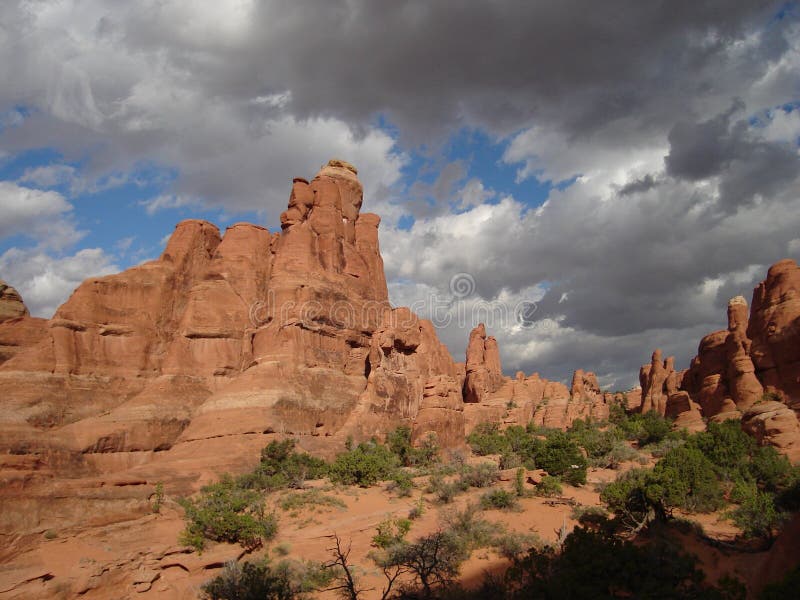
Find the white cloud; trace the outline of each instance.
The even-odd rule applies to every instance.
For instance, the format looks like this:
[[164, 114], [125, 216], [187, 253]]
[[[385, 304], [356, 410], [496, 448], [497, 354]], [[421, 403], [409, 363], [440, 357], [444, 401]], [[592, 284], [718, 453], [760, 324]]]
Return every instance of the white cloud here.
[[112, 257], [99, 248], [83, 249], [72, 255], [57, 257], [36, 249], [24, 249], [15, 247], [8, 250], [0, 256], [0, 272], [4, 278], [20, 292], [26, 305], [33, 316], [50, 318], [58, 307], [66, 300], [74, 289], [87, 278], [113, 273], [119, 270]]
[[35, 240], [42, 246], [57, 249], [62, 249], [78, 241], [84, 234], [75, 228], [71, 215], [72, 206], [60, 193], [53, 191], [45, 191], [26, 187], [7, 181], [0, 181], [0, 238], [18, 235], [26, 236]]
[[150, 199], [141, 201], [139, 204], [145, 207], [146, 211], [150, 216], [161, 210], [174, 209], [192, 205], [196, 206], [202, 204], [197, 198], [191, 198], [183, 195], [169, 194], [163, 194]]
[[54, 164], [52, 165], [35, 167], [26, 169], [18, 181], [21, 183], [26, 183], [43, 188], [50, 188], [71, 183], [76, 176], [76, 169], [72, 166], [60, 164]]

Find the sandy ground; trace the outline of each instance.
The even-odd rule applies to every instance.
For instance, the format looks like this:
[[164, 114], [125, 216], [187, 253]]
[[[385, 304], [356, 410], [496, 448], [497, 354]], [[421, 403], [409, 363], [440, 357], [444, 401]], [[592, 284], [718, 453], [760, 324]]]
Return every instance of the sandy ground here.
[[[309, 485], [344, 502], [345, 507], [318, 505], [287, 511], [277, 505], [287, 491], [270, 495], [269, 500], [279, 517], [279, 535], [264, 548], [248, 557], [238, 545], [212, 544], [201, 555], [177, 544], [183, 524], [182, 511], [169, 497], [160, 513], [91, 529], [57, 532], [55, 539], [16, 540], [19, 551], [0, 565], [0, 599], [70, 598], [101, 599], [115, 598], [178, 599], [198, 598], [201, 584], [218, 574], [226, 561], [238, 559], [281, 558], [327, 561], [334, 532], [351, 550], [350, 561], [356, 568], [365, 599], [379, 598], [385, 581], [368, 554], [377, 525], [389, 517], [406, 517], [423, 496], [424, 514], [413, 522], [408, 538], [412, 540], [436, 530], [446, 513], [477, 502], [486, 489], [472, 489], [447, 505], [438, 505], [431, 496], [416, 488], [410, 497], [399, 498], [382, 486], [365, 489], [352, 487], [336, 488], [319, 481]], [[518, 511], [486, 510], [478, 515], [507, 530], [534, 534], [545, 542], [554, 542], [564, 524], [570, 530], [575, 526], [570, 505], [549, 503], [547, 499], [532, 497], [521, 499]], [[697, 555], [712, 582], [729, 573], [749, 582], [763, 565], [768, 553], [742, 554], [721, 551], [700, 542], [694, 534], [688, 533], [679, 537], [686, 550]], [[508, 563], [492, 550], [479, 549], [462, 565], [461, 578], [465, 585], [478, 585], [486, 572], [501, 572]], [[601, 506], [597, 485], [614, 479], [620, 471], [590, 470], [588, 484], [580, 488], [564, 486], [564, 496], [584, 506]], [[718, 515], [692, 515], [709, 537], [731, 542], [738, 531]], [[501, 481], [495, 485], [511, 489], [513, 481]], [[317, 594], [322, 598], [336, 598], [331, 592]]]

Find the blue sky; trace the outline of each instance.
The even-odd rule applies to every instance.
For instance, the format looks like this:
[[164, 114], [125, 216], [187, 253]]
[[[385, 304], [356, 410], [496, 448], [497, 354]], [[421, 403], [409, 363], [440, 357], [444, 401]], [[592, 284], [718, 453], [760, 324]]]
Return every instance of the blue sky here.
[[[0, 183], [0, 276], [20, 290], [34, 314], [48, 317], [85, 277], [114, 272], [158, 256], [178, 220], [204, 218], [222, 227], [237, 221], [257, 222], [275, 231], [294, 176], [310, 177], [332, 156], [355, 163], [365, 187], [364, 209], [381, 214], [381, 242], [393, 303], [410, 305], [448, 294], [453, 276], [468, 272], [477, 285], [470, 304], [536, 302], [537, 327], [520, 329], [513, 321], [495, 325], [505, 368], [566, 380], [574, 368], [596, 370], [605, 386], [622, 388], [635, 383], [637, 368], [657, 345], [686, 367], [702, 335], [723, 325], [728, 297], [750, 293], [773, 261], [800, 257], [800, 77], [800, 31], [797, 3], [643, 2], [611, 0], [595, 12], [580, 2], [410, 2], [221, 0], [199, 6], [186, 0], [147, 0], [123, 6], [110, 0], [45, 0], [35, 3], [10, 1], [0, 6]], [[441, 327], [440, 334], [458, 360], [462, 358], [471, 322]]]

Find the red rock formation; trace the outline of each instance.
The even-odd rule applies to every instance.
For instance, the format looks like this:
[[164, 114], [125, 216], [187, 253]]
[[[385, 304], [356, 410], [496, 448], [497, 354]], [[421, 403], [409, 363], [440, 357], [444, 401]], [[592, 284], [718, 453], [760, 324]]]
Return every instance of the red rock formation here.
[[650, 365], [646, 365], [641, 368], [639, 377], [642, 390], [642, 397], [641, 412], [646, 413], [654, 410], [661, 415], [665, 413], [669, 390], [675, 388], [674, 356], [662, 361], [661, 349], [656, 349], [653, 353]]
[[[692, 360], [689, 369], [683, 373], [667, 374], [661, 389], [657, 384], [669, 367], [660, 368], [655, 353], [652, 364], [642, 367], [640, 374], [644, 395], [642, 411], [657, 408], [658, 388], [667, 399], [666, 415], [677, 417], [676, 425], [688, 423], [694, 428], [700, 427], [695, 402], [703, 417], [710, 420], [742, 419], [744, 429], [756, 435], [760, 442], [773, 444], [789, 455], [800, 459], [800, 452], [793, 449], [800, 446], [800, 433], [796, 425], [796, 413], [800, 408], [800, 291], [800, 268], [793, 260], [781, 260], [770, 268], [766, 279], [755, 288], [749, 318], [746, 299], [738, 295], [728, 303], [728, 329], [707, 334], [700, 342], [697, 355]], [[783, 400], [783, 409], [763, 401], [766, 391]]]
[[750, 355], [754, 364], [756, 375], [767, 391], [782, 393], [788, 405], [796, 410], [800, 410], [800, 268], [792, 259], [776, 262], [768, 271], [767, 278], [754, 289], [750, 318], [747, 328], [747, 337], [752, 340]]
[[674, 425], [676, 429], [686, 429], [692, 432], [704, 431], [706, 427], [702, 417], [699, 405], [693, 402], [688, 392], [682, 391], [678, 391], [670, 394], [667, 400], [665, 410], [665, 416], [675, 420]]
[[466, 373], [463, 392], [464, 401], [468, 403], [479, 403], [485, 400], [502, 386], [504, 382], [497, 343], [494, 337], [486, 337], [485, 325], [481, 323], [471, 331], [466, 353]]
[[[0, 471], [6, 469], [14, 481], [44, 481], [58, 470], [61, 475], [120, 471], [134, 466], [139, 474], [165, 473], [169, 461], [185, 460], [187, 453], [203, 472], [219, 472], [238, 460], [251, 460], [270, 432], [307, 434], [302, 443], [314, 447], [317, 436], [362, 437], [383, 433], [400, 422], [412, 423], [416, 440], [432, 432], [446, 445], [463, 444], [464, 423], [461, 393], [464, 378], [430, 325], [405, 309], [391, 310], [378, 243], [378, 216], [361, 213], [362, 189], [352, 165], [333, 160], [311, 182], [295, 179], [280, 235], [251, 224], [233, 224], [222, 238], [214, 224], [193, 220], [180, 222], [160, 258], [124, 272], [84, 282], [50, 321], [16, 318], [0, 325], [0, 348], [4, 362], [0, 371], [0, 394], [4, 399], [0, 421]], [[499, 375], [499, 355], [488, 345], [489, 366]], [[236, 452], [220, 453], [213, 440], [219, 439]], [[328, 453], [336, 452], [338, 444], [326, 443]]]

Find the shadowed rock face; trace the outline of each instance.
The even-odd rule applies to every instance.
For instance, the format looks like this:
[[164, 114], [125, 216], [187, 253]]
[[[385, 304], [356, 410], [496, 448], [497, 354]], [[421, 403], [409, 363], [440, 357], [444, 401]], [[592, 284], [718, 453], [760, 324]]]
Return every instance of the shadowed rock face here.
[[[654, 353], [651, 365], [645, 365], [640, 373], [643, 390], [642, 411], [654, 410], [677, 418], [676, 426], [687, 425], [693, 430], [700, 426], [698, 416], [717, 421], [734, 418], [742, 420], [743, 428], [762, 442], [774, 445], [795, 461], [800, 460], [800, 426], [796, 417], [800, 408], [800, 267], [792, 260], [782, 260], [769, 268], [766, 279], [755, 288], [749, 314], [746, 300], [741, 295], [731, 299], [728, 305], [728, 329], [707, 334], [700, 342], [697, 355], [692, 359], [690, 369], [674, 376], [677, 388], [662, 376], [668, 365], [660, 366], [660, 350]], [[765, 391], [782, 402], [765, 401]], [[667, 399], [663, 405], [657, 398]]]

